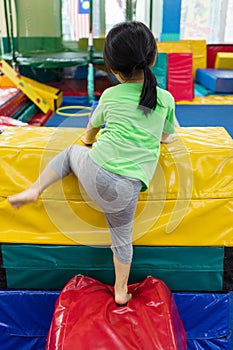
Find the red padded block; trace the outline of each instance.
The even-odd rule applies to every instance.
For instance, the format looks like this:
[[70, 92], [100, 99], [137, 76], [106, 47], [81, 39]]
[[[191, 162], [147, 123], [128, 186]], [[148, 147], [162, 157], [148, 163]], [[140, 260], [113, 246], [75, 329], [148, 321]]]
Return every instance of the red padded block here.
[[[19, 90], [14, 88], [9, 88], [7, 89], [0, 89], [0, 115], [5, 116], [12, 117], [28, 100], [26, 96]], [[8, 93], [7, 91], [9, 91], [9, 95]]]
[[42, 111], [41, 113], [41, 111], [36, 114], [31, 120], [29, 123], [30, 125], [35, 126], [42, 126], [46, 123], [53, 113], [50, 109], [45, 115]]
[[62, 291], [57, 301], [47, 340], [46, 350], [132, 350], [186, 350], [186, 335], [174, 301], [171, 292], [163, 282], [153, 277], [146, 278], [143, 282], [130, 285], [129, 290], [133, 297], [126, 306], [117, 306], [114, 301], [113, 294], [113, 287], [102, 283], [94, 279], [83, 276], [74, 276], [67, 284]]
[[174, 96], [175, 101], [186, 100], [193, 100], [194, 96], [194, 86], [193, 82], [192, 63], [192, 53], [168, 53], [168, 83], [167, 88], [170, 93]]
[[215, 68], [215, 64], [216, 56], [218, 52], [233, 52], [233, 44], [210, 44], [208, 45], [207, 46], [207, 68]]

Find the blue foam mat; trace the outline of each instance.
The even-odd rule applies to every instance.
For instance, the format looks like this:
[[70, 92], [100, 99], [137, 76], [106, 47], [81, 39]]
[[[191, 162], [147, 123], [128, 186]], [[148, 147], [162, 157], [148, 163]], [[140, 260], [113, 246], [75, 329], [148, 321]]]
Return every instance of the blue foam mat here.
[[[199, 126], [203, 127], [208, 126], [223, 126], [233, 138], [233, 105], [204, 105], [176, 104], [176, 115], [177, 119], [181, 126], [187, 127], [192, 126]], [[70, 117], [58, 115], [57, 113], [54, 113], [44, 126], [50, 127], [54, 127], [58, 126], [63, 127], [70, 127], [85, 128], [89, 120], [90, 116], [76, 116]], [[79, 106], [81, 105], [91, 107], [92, 105], [88, 101], [88, 97], [65, 97], [63, 102], [62, 107], [75, 106]], [[68, 111], [70, 113], [77, 113], [78, 110], [70, 108]], [[95, 101], [93, 104], [95, 108], [98, 101]], [[88, 112], [85, 110], [79, 110], [80, 114], [81, 112]]]
[[[2, 290], [0, 293], [0, 338], [1, 350], [10, 350], [14, 349], [21, 350], [45, 350], [46, 339], [53, 313], [56, 300], [59, 295], [59, 291], [32, 291]], [[232, 321], [231, 323], [232, 307], [231, 303], [232, 297], [232, 293], [221, 294], [203, 293], [173, 293], [178, 309], [186, 330], [188, 342], [188, 350], [231, 350], [231, 332]]]
[[[60, 113], [55, 112], [44, 125], [46, 127], [69, 127], [84, 128], [86, 127], [89, 120], [90, 111], [86, 109], [78, 108], [79, 106], [90, 107], [93, 105], [88, 101], [88, 97], [84, 96], [75, 96], [73, 97], [63, 97], [63, 102], [61, 106], [59, 107], [64, 107], [68, 108], [64, 111], [60, 111], [63, 113], [70, 114], [73, 116], [65, 116], [58, 114]], [[82, 113], [89, 114], [86, 116], [81, 116], [77, 114], [84, 114]]]
[[233, 137], [233, 105], [194, 105], [176, 104], [176, 116], [180, 126], [186, 127], [193, 126], [198, 126], [202, 127], [209, 126], [221, 126], [225, 128], [229, 134]]

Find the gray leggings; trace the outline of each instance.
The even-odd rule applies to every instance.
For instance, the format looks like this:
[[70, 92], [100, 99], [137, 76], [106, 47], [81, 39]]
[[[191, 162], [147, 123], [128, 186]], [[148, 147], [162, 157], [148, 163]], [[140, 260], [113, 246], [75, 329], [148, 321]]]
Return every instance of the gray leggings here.
[[111, 248], [118, 261], [126, 264], [131, 263], [133, 254], [132, 241], [132, 227], [139, 194], [141, 187], [141, 181], [137, 179], [122, 176], [108, 171], [102, 168], [92, 161], [89, 155], [89, 149], [85, 147], [74, 145], [66, 149], [50, 161], [49, 166], [62, 178], [73, 172], [80, 182], [88, 195], [96, 204], [100, 206], [104, 213], [110, 230], [112, 242]]

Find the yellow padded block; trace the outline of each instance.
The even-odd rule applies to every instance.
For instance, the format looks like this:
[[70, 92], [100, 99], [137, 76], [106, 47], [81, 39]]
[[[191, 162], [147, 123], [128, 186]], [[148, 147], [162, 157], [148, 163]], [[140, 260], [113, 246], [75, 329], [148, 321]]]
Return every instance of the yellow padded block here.
[[165, 53], [191, 53], [192, 51], [192, 49], [189, 41], [187, 41], [183, 40], [185, 41], [169, 42], [157, 42], [157, 46], [158, 52]]
[[[40, 83], [32, 79], [22, 76], [21, 77], [21, 78], [27, 85], [30, 88], [35, 92], [39, 94], [47, 103], [50, 107], [51, 110], [54, 111], [62, 104], [62, 92], [59, 90], [55, 88], [45, 84]], [[0, 87], [5, 87], [3, 88], [10, 87], [15, 87], [15, 84], [6, 76], [2, 75], [1, 77], [0, 75]]]
[[232, 70], [233, 68], [233, 52], [218, 52], [216, 56], [215, 64], [215, 68], [218, 69], [228, 69]]
[[193, 78], [194, 80], [196, 75], [196, 71], [198, 68], [202, 68], [205, 69], [207, 66], [207, 52], [206, 41], [204, 40], [188, 40], [189, 44], [190, 42], [191, 49], [193, 56]]
[[[148, 191], [140, 194], [134, 222], [133, 240], [135, 245], [206, 246], [233, 245], [233, 230], [232, 226], [233, 212], [233, 142], [224, 128], [177, 128], [179, 138], [174, 144], [162, 145], [160, 158], [158, 166]], [[70, 244], [103, 245], [110, 244], [110, 238], [103, 214], [79, 189], [77, 180], [71, 175], [47, 189], [38, 202], [26, 205], [16, 211], [11, 208], [6, 198], [10, 194], [18, 192], [22, 190], [35, 180], [39, 173], [53, 156], [68, 145], [81, 142], [80, 137], [84, 133], [84, 129], [62, 128], [25, 127], [27, 128], [10, 128], [0, 135], [0, 154], [1, 158], [0, 169], [0, 214], [1, 218], [0, 235], [0, 242], [17, 243], [52, 244]]]

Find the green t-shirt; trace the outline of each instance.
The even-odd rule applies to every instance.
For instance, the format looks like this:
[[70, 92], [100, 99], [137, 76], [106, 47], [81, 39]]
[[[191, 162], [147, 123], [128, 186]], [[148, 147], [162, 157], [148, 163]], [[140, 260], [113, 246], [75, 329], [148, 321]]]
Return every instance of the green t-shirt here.
[[138, 108], [142, 86], [142, 84], [130, 83], [123, 83], [107, 89], [103, 92], [98, 105], [91, 119], [91, 124], [97, 128], [105, 124], [105, 126], [101, 131], [100, 136], [94, 144], [89, 153], [92, 160], [100, 166], [108, 171], [129, 177], [141, 180], [142, 184], [142, 192], [147, 189], [156, 167], [160, 152], [160, 144], [162, 133], [172, 134], [175, 130], [174, 123], [174, 116], [175, 104], [172, 95], [167, 91], [157, 87], [157, 105], [155, 110], [146, 115]]

